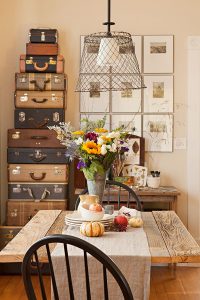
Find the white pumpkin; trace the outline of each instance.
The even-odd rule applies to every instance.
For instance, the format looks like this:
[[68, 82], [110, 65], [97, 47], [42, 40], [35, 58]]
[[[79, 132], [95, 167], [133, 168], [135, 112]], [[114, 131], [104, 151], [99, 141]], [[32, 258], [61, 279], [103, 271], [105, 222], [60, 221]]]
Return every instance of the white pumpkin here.
[[130, 218], [128, 222], [131, 227], [137, 227], [135, 228], [140, 227], [143, 225], [143, 221], [142, 218], [138, 217], [134, 217]]
[[100, 222], [85, 222], [81, 224], [80, 229], [80, 233], [88, 237], [95, 237], [102, 236], [104, 232], [104, 225]]

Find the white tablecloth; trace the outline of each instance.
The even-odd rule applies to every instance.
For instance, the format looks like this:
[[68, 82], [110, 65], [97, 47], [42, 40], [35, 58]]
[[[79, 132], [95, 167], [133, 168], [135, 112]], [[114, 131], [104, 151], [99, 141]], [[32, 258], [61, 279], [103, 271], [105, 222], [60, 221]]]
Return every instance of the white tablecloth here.
[[[87, 237], [80, 235], [78, 227], [69, 227], [64, 229], [63, 233], [79, 237], [93, 244], [107, 254], [115, 262], [126, 278], [130, 286], [135, 300], [145, 300], [149, 299], [150, 281], [150, 275], [151, 259], [146, 234], [142, 228], [130, 228], [130, 226], [126, 232], [107, 232], [101, 237], [96, 238]], [[76, 300], [86, 300], [85, 290], [84, 269], [82, 256], [84, 252], [71, 246], [69, 248], [72, 271], [74, 289], [76, 290], [75, 297]], [[63, 258], [64, 256], [63, 246], [58, 244], [55, 248], [52, 255], [54, 268], [56, 275], [60, 299], [70, 299], [68, 292], [65, 263]], [[89, 263], [90, 275], [92, 288], [92, 299], [97, 300], [103, 299], [102, 291], [102, 287], [99, 283], [99, 276], [102, 272], [99, 263], [94, 263], [94, 259], [90, 258]], [[110, 275], [109, 280], [109, 293], [110, 299], [115, 300], [123, 299], [121, 292]]]

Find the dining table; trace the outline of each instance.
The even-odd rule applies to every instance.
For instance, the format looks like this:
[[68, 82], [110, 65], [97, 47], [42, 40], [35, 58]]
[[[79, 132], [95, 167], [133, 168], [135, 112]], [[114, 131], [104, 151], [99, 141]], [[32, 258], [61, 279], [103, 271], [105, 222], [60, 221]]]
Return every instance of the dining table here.
[[[65, 223], [66, 216], [72, 214], [72, 211], [50, 210], [41, 210], [35, 215], [5, 247], [0, 253], [0, 264], [17, 263], [21, 263], [28, 248], [37, 240], [45, 236], [58, 233], [69, 234], [80, 237], [87, 240], [104, 251], [110, 256], [125, 274], [132, 289], [135, 299], [148, 299], [149, 293], [149, 285], [151, 265], [155, 263], [160, 264], [166, 263], [170, 264], [179, 263], [195, 263], [200, 262], [200, 247], [174, 211], [163, 211], [141, 212], [141, 217], [143, 220], [143, 227], [139, 228], [134, 228], [128, 227], [127, 232], [122, 232], [106, 231], [102, 237], [96, 238], [90, 238], [81, 236], [77, 226], [70, 226]], [[55, 268], [59, 271], [60, 265], [62, 264], [63, 254], [58, 245], [53, 245], [51, 249], [54, 259]], [[46, 262], [47, 258], [45, 253], [40, 253], [40, 260]], [[76, 260], [79, 255], [75, 253]]]

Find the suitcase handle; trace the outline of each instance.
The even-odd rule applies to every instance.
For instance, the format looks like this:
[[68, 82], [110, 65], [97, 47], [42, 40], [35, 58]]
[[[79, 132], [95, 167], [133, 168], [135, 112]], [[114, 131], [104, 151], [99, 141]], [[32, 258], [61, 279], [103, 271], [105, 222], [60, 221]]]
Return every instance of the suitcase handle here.
[[43, 83], [43, 87], [40, 86], [37, 82], [37, 80], [31, 80], [30, 83], [34, 84], [37, 89], [41, 91], [44, 91], [46, 86], [46, 84], [50, 82], [50, 79], [46, 79], [48, 80], [44, 80]]
[[35, 128], [40, 128], [45, 126], [45, 124], [46, 126], [49, 120], [48, 118], [45, 118], [44, 121], [40, 122], [41, 123], [36, 123], [33, 118], [29, 118], [28, 121], [32, 123]]
[[42, 180], [46, 177], [46, 173], [42, 173], [41, 176], [35, 176], [34, 172], [30, 172], [29, 174], [31, 178], [32, 179], [38, 181], [38, 180]]
[[46, 140], [49, 138], [45, 136], [31, 136], [31, 139], [38, 140]]
[[34, 98], [31, 99], [31, 100], [36, 103], [45, 103], [45, 102], [49, 100], [45, 98], [44, 98], [41, 100]]
[[30, 154], [29, 157], [35, 162], [39, 162], [45, 159], [47, 156], [46, 154], [41, 154], [41, 156], [39, 157], [35, 157], [34, 154]]
[[42, 71], [40, 72], [47, 70], [48, 66], [49, 66], [48, 62], [45, 62], [45, 63], [43, 67], [39, 67], [37, 64], [37, 62], [33, 62], [34, 69], [38, 71]]

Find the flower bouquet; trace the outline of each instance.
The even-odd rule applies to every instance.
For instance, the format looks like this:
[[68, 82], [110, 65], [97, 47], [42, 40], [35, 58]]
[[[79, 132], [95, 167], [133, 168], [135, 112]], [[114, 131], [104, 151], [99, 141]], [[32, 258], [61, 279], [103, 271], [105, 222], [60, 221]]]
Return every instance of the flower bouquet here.
[[118, 156], [121, 155], [129, 150], [126, 135], [127, 137], [127, 132], [121, 131], [123, 130], [119, 128], [110, 132], [109, 132], [104, 128], [105, 122], [105, 118], [102, 119], [95, 122], [91, 121], [87, 118], [82, 120], [82, 124], [85, 124], [81, 130], [75, 131], [71, 125], [70, 122], [66, 123], [62, 123], [58, 126], [49, 127], [57, 132], [57, 137], [62, 144], [66, 146], [66, 156], [70, 158], [71, 161], [74, 158], [78, 158], [79, 162], [78, 163], [77, 168], [84, 172], [86, 179], [91, 181], [95, 180], [95, 176], [98, 174], [103, 176], [113, 163]]

